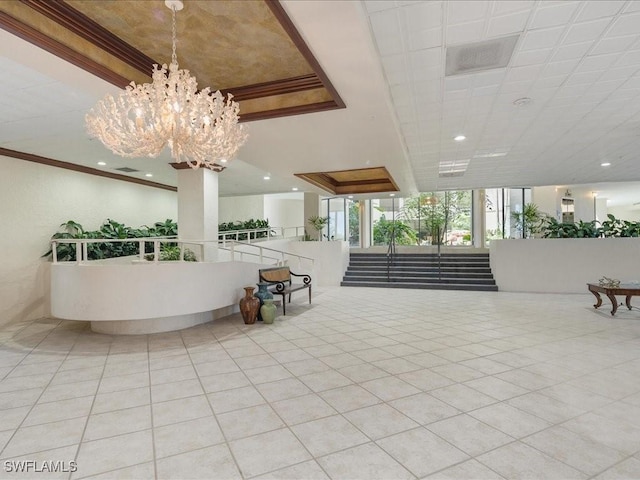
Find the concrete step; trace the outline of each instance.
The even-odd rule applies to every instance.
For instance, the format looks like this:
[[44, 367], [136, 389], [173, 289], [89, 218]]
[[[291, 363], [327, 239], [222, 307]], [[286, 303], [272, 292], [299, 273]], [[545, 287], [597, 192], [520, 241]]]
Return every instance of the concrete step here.
[[498, 291], [498, 287], [495, 285], [487, 285], [447, 283], [410, 283], [388, 282], [364, 282], [343, 281], [340, 286], [351, 287], [367, 287], [390, 288], [426, 289], [451, 290], [482, 291]]

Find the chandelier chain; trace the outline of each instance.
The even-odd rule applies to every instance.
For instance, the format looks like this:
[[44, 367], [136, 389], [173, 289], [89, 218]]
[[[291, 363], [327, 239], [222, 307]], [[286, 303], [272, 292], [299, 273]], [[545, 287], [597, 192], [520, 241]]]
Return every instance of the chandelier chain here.
[[176, 46], [177, 42], [176, 23], [176, 8], [174, 4], [171, 8], [172, 14], [172, 58], [171, 63], [177, 65], [177, 59]]

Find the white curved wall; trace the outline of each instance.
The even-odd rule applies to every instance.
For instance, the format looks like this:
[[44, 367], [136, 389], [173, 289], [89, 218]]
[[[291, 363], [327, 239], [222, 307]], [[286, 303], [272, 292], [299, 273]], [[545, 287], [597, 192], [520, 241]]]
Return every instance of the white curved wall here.
[[49, 314], [49, 262], [40, 258], [49, 248], [49, 239], [58, 229], [60, 224], [70, 220], [76, 220], [89, 230], [96, 229], [108, 218], [136, 227], [169, 218], [177, 219], [177, 197], [175, 192], [81, 173], [11, 158], [0, 156], [0, 215], [6, 228], [5, 234], [0, 237], [0, 250], [2, 254], [0, 265], [0, 325], [14, 321], [40, 318]]
[[72, 320], [98, 321], [161, 318], [206, 312], [230, 306], [235, 306], [244, 294], [243, 286], [257, 284], [260, 265], [255, 263], [233, 262], [208, 263], [190, 262], [150, 263], [123, 265], [96, 265], [56, 264], [51, 266], [51, 310], [55, 317]]

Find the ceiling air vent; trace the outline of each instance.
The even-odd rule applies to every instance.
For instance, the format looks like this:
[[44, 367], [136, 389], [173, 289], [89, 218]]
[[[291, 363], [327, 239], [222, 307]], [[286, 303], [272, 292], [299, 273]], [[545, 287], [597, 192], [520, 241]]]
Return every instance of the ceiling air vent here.
[[120, 167], [122, 168], [118, 168], [114, 169], [116, 170], [127, 173], [139, 172], [139, 170], [128, 167]]
[[469, 44], [450, 47], [447, 47], [446, 54], [446, 76], [449, 76], [506, 67], [510, 60], [519, 37], [519, 35], [512, 36]]

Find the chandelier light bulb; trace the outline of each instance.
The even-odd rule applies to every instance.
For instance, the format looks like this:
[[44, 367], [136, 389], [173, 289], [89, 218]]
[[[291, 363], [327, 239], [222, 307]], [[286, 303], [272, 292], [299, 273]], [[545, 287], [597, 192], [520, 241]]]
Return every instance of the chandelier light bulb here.
[[176, 11], [183, 9], [182, 1], [168, 0], [164, 3], [172, 10], [172, 56], [170, 65], [154, 66], [151, 83], [137, 85], [132, 81], [118, 97], [108, 95], [91, 109], [85, 118], [88, 134], [97, 138], [112, 152], [123, 157], [156, 157], [168, 146], [175, 163], [185, 162], [192, 168], [206, 167], [220, 170], [220, 164], [233, 159], [239, 149], [246, 141], [248, 136], [245, 127], [239, 124], [239, 106], [230, 93], [226, 99], [219, 91], [211, 92], [209, 87], [199, 90], [196, 79], [186, 70], [179, 69], [176, 52]]

